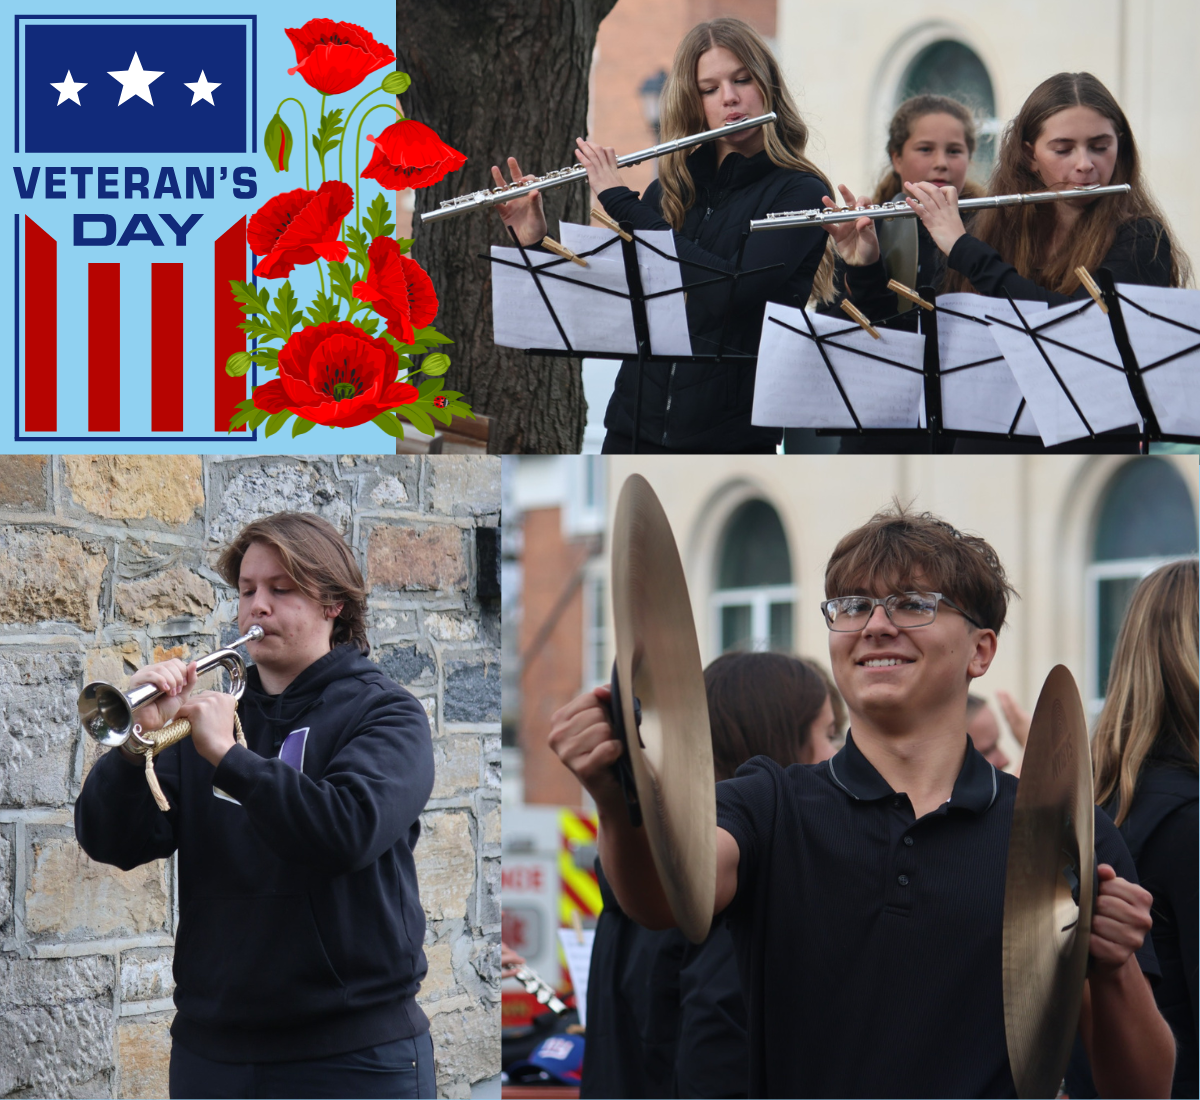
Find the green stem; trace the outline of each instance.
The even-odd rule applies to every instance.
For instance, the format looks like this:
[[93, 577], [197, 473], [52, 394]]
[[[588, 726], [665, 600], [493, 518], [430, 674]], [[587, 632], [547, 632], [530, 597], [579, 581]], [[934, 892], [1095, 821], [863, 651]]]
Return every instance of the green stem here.
[[[325, 105], [326, 97], [323, 93], [321, 101], [321, 128], [324, 129], [325, 115]], [[324, 153], [322, 151], [321, 156], [321, 165], [322, 183], [326, 182], [325, 161]]]
[[280, 111], [284, 103], [289, 102], [295, 102], [301, 109], [304, 122], [305, 142], [304, 140], [305, 158], [306, 182], [306, 189], [310, 189], [309, 178], [309, 135], [306, 112], [303, 103], [294, 97], [288, 97], [281, 101], [277, 107], [276, 114]]
[[356, 137], [355, 174], [355, 198], [356, 228], [361, 228], [361, 217], [359, 203], [359, 188], [360, 184], [359, 163], [359, 151], [363, 126], [368, 116], [376, 109], [389, 108], [394, 109], [399, 121], [405, 118], [401, 110], [393, 104], [378, 104], [368, 110], [360, 121]]
[[326, 288], [324, 275], [320, 260], [319, 258], [315, 261], [318, 272], [321, 288], [321, 293], [326, 295]]
[[381, 84], [379, 87], [369, 92], [360, 99], [350, 110], [345, 120], [345, 129], [343, 132], [343, 139], [339, 147], [339, 155], [338, 176], [339, 180], [343, 180], [343, 175], [342, 156], [344, 149], [345, 135], [349, 128], [349, 122], [357, 108], [371, 96], [384, 90]]

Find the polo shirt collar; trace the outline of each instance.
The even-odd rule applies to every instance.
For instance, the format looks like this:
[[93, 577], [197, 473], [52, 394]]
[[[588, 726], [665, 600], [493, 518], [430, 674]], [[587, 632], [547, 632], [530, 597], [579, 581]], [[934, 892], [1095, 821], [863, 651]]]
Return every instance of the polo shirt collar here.
[[[853, 799], [861, 801], [872, 801], [890, 797], [896, 793], [856, 746], [851, 732], [847, 732], [846, 744], [829, 762], [829, 773], [835, 784]], [[998, 780], [995, 768], [976, 751], [968, 735], [964, 760], [952, 792], [949, 807], [979, 813], [989, 808], [995, 800], [998, 790]]]

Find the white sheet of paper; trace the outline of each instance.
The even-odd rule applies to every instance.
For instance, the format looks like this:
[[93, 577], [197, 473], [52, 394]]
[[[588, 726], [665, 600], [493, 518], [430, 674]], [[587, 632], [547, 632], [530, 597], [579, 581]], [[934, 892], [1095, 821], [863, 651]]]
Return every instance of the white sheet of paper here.
[[[637, 355], [630, 301], [591, 288], [602, 287], [626, 294], [628, 290], [621, 250], [614, 244], [602, 255], [587, 257], [587, 267], [561, 261], [553, 267], [554, 273], [572, 281], [548, 277], [539, 280], [573, 348], [579, 351], [613, 352]], [[499, 346], [523, 348], [536, 347], [566, 349], [540, 293], [528, 273], [503, 264], [493, 264], [493, 291], [494, 342]], [[683, 293], [654, 298], [646, 303], [651, 349], [655, 355], [692, 355]], [[639, 243], [638, 256], [643, 292], [648, 294], [681, 287], [679, 264], [657, 255]], [[615, 232], [599, 227], [560, 223], [561, 244], [575, 252], [584, 252], [616, 238]], [[639, 231], [638, 235], [674, 257], [674, 237], [670, 231]], [[519, 250], [492, 246], [493, 257], [522, 264]], [[530, 262], [539, 267], [559, 257], [530, 250]]]
[[[1036, 318], [1026, 318], [1032, 328], [1059, 342], [1044, 346], [1060, 377], [1095, 433], [1141, 422], [1125, 376], [1107, 317], [1094, 305], [1081, 311], [1079, 301], [1041, 311]], [[993, 325], [993, 335], [1028, 402], [1044, 444], [1050, 446], [1087, 436], [1088, 430], [1029, 335], [1000, 323]], [[988, 316], [1005, 321], [1011, 320], [1006, 311], [994, 310]], [[1094, 355], [1112, 366], [1104, 365], [1079, 353]]]
[[[996, 343], [991, 326], [940, 312], [937, 319], [940, 367], [942, 372], [942, 406], [943, 426], [948, 430], [1008, 433], [1024, 398], [1011, 369]], [[987, 313], [1016, 321], [1008, 302], [965, 292], [937, 296], [938, 307], [984, 320]], [[1016, 425], [1016, 435], [1038, 436], [1038, 430], [1027, 402]], [[1046, 311], [1046, 303], [1021, 301], [1017, 305], [1026, 316]], [[925, 423], [922, 391], [922, 423]]]
[[[790, 330], [808, 331], [802, 310], [775, 303], [767, 303], [760, 344], [751, 423], [761, 426], [854, 429], [854, 421], [813, 339]], [[825, 351], [864, 428], [917, 428], [922, 390], [923, 336], [881, 328], [878, 341], [855, 323], [811, 312], [808, 317], [819, 336], [837, 333], [836, 345], [824, 340]], [[916, 369], [906, 370], [858, 354], [860, 350]]]
[[[1136, 358], [1143, 369], [1169, 356], [1195, 349], [1143, 374], [1143, 380], [1163, 433], [1200, 436], [1200, 334], [1151, 317], [1126, 303], [1122, 303], [1122, 313]], [[1200, 290], [1118, 284], [1119, 293], [1152, 312], [1200, 330]]]
[[582, 930], [579, 934], [572, 928], [558, 928], [557, 933], [566, 958], [568, 969], [575, 995], [575, 999], [581, 1025], [586, 1027], [586, 1003], [591, 954], [595, 934], [594, 930]]

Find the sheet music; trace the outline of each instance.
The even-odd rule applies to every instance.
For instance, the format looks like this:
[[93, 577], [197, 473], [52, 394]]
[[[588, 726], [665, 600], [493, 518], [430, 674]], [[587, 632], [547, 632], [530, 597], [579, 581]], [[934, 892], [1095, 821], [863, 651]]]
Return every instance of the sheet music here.
[[[1023, 394], [995, 339], [991, 326], [947, 314], [946, 308], [984, 321], [988, 313], [1016, 323], [1016, 318], [1007, 302], [969, 293], [939, 294], [937, 320], [941, 382], [943, 427], [948, 430], [1008, 433], [1023, 399]], [[1039, 432], [1027, 402], [1016, 425], [1016, 435], [1037, 436]], [[1047, 310], [1046, 302], [1020, 301], [1016, 304], [1026, 317]], [[924, 396], [922, 391], [921, 424], [925, 425]]]
[[[1162, 431], [1167, 434], [1200, 435], [1200, 334], [1146, 315], [1123, 301], [1122, 311], [1131, 345], [1144, 372], [1142, 377]], [[1200, 331], [1200, 290], [1152, 287], [1136, 285], [1119, 284], [1117, 288], [1120, 294], [1153, 313], [1179, 321]], [[1163, 359], [1183, 352], [1189, 352], [1160, 366], [1152, 366]]]
[[586, 1006], [591, 954], [596, 931], [590, 929], [577, 932], [572, 928], [560, 928], [556, 931], [566, 959], [570, 977], [575, 994], [575, 1001], [580, 1024], [586, 1028]]
[[[768, 302], [761, 337], [751, 423], [761, 426], [855, 429], [854, 420], [814, 341], [807, 335], [809, 331], [803, 310]], [[911, 333], [881, 329], [878, 341], [855, 323], [810, 312], [807, 316], [818, 335], [841, 334], [822, 344], [863, 428], [917, 428], [922, 389], [923, 336]], [[859, 353], [886, 358], [887, 364]]]
[[[1043, 343], [1043, 349], [1095, 433], [1141, 422], [1125, 376], [1107, 317], [1093, 303], [1082, 309], [1078, 301], [1042, 311], [1036, 318], [1025, 316], [1031, 328], [1053, 338], [1058, 344]], [[1049, 446], [1088, 436], [1088, 429], [1075, 410], [1029, 334], [999, 323], [993, 325], [993, 335], [1027, 400], [1043, 442]], [[988, 316], [999, 321], [1010, 321], [1008, 310], [988, 310]], [[1103, 360], [1106, 365], [1079, 353], [1085, 353]]]
[[[551, 263], [554, 274], [563, 278], [545, 277], [538, 280], [575, 351], [637, 354], [637, 349], [623, 258], [616, 244], [601, 255], [586, 257], [587, 268], [548, 253], [527, 249], [529, 261], [536, 269]], [[530, 273], [503, 263], [492, 264], [492, 295], [495, 345], [519, 348], [567, 348]], [[657, 355], [692, 355], [682, 292], [646, 302], [652, 352]], [[639, 245], [639, 270], [645, 294], [680, 286], [679, 265]], [[560, 223], [561, 243], [576, 252], [585, 251], [617, 236], [609, 229]], [[668, 231], [640, 234], [674, 256], [673, 235]], [[520, 251], [493, 245], [490, 255], [524, 267]], [[597, 287], [619, 292], [627, 297], [603, 293]]]

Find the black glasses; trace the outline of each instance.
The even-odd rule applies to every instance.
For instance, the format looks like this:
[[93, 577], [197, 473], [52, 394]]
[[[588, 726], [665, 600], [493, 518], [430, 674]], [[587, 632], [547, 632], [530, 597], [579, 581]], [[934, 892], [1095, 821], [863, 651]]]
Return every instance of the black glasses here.
[[939, 592], [908, 592], [879, 598], [860, 595], [836, 597], [822, 602], [821, 608], [830, 631], [857, 632], [866, 626], [876, 606], [882, 606], [889, 620], [896, 626], [903, 629], [913, 629], [931, 624], [936, 619], [939, 603], [944, 603], [979, 629], [983, 626]]

